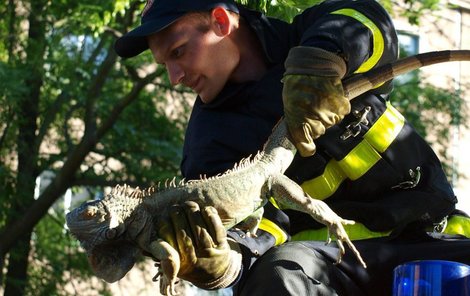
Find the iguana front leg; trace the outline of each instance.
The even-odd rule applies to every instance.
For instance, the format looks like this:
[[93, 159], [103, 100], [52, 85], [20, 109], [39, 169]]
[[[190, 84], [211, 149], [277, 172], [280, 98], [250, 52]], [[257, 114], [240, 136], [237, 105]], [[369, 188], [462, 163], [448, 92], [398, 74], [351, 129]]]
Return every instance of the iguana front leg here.
[[159, 272], [160, 276], [160, 293], [164, 295], [176, 295], [175, 286], [177, 277], [180, 267], [180, 258], [178, 252], [168, 243], [160, 239], [159, 239], [150, 243], [150, 251], [153, 256], [160, 262]]
[[236, 225], [236, 227], [240, 229], [245, 231], [247, 236], [252, 237], [256, 237], [256, 233], [259, 227], [260, 222], [262, 219], [264, 213], [264, 209], [265, 208], [261, 207], [246, 218], [241, 222]]
[[322, 201], [311, 197], [296, 183], [284, 175], [279, 174], [272, 177], [268, 182], [268, 186], [272, 195], [275, 200], [287, 208], [303, 212], [309, 214], [317, 221], [328, 227], [328, 236], [327, 243], [329, 243], [331, 235], [337, 238], [337, 242], [340, 249], [340, 253], [337, 262], [340, 263], [345, 252], [343, 242], [346, 243], [353, 252], [361, 264], [366, 268], [366, 264], [350, 239], [343, 225], [354, 224], [355, 222], [351, 220], [347, 220], [340, 217], [325, 203]]

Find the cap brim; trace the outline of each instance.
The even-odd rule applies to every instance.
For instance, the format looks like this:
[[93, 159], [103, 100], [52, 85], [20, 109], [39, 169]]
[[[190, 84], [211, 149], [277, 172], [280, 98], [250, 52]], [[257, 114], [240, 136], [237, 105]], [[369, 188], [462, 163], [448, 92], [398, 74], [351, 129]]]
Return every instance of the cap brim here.
[[151, 35], [160, 31], [167, 27], [178, 19], [181, 16], [171, 16], [164, 19], [160, 19], [152, 21], [147, 22], [132, 30], [116, 40], [114, 47], [115, 51], [120, 57], [124, 58], [128, 58], [133, 57], [139, 54], [148, 49], [147, 36]]

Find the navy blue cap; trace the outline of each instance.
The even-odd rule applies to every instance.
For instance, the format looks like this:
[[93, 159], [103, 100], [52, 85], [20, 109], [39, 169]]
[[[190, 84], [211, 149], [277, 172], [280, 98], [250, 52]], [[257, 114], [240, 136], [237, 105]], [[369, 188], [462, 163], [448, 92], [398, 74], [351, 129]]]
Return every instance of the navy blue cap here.
[[180, 17], [189, 12], [203, 11], [207, 11], [217, 7], [223, 7], [228, 10], [239, 13], [237, 6], [233, 0], [148, 0], [142, 12], [141, 25], [127, 33], [118, 39], [114, 46], [116, 53], [123, 58], [133, 57], [148, 49], [146, 37], [152, 34], [160, 31], [176, 21]]

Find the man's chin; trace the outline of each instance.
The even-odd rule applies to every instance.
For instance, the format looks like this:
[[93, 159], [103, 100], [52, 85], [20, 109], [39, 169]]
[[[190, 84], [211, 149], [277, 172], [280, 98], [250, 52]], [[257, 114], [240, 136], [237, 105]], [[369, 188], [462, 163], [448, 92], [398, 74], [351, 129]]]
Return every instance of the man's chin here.
[[202, 102], [206, 104], [212, 102], [214, 100], [215, 96], [216, 95], [208, 95], [204, 93], [199, 93], [201, 94], [198, 94]]

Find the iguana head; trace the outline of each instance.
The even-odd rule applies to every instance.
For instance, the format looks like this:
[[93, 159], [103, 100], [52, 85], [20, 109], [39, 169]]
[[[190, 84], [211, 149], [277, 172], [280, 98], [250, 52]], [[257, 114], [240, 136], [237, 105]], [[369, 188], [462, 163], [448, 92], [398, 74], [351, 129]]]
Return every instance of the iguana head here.
[[135, 237], [142, 228], [144, 223], [143, 219], [136, 214], [136, 207], [140, 203], [138, 199], [127, 194], [127, 188], [121, 190], [118, 188], [101, 200], [90, 201], [83, 204], [66, 215], [67, 226], [72, 234], [80, 241], [81, 245], [87, 253], [90, 264], [95, 274], [101, 278], [108, 282], [114, 282], [122, 278], [133, 266], [140, 254], [140, 249], [130, 238]]

